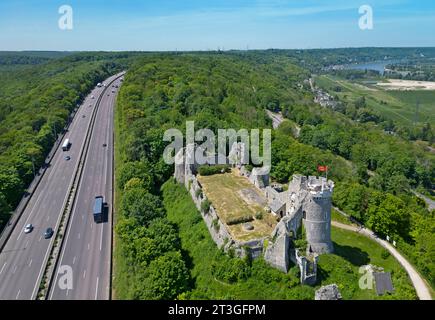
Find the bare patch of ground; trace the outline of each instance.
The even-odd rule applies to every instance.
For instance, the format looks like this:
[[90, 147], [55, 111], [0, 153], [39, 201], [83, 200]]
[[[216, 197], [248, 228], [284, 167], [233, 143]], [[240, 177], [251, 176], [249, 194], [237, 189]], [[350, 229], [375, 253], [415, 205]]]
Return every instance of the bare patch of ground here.
[[380, 82], [376, 85], [386, 90], [412, 91], [417, 90], [435, 90], [435, 82], [423, 81], [404, 80], [396, 79], [389, 79], [388, 82]]

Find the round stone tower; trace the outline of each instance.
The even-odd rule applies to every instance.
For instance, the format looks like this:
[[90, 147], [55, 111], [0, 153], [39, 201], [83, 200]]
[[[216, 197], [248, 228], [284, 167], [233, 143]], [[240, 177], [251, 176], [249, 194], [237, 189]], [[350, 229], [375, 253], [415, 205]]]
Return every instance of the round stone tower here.
[[333, 247], [331, 239], [331, 200], [334, 184], [332, 181], [327, 181], [325, 178], [309, 177], [305, 185], [307, 194], [303, 202], [303, 222], [305, 227], [308, 245], [308, 252], [320, 254], [333, 252]]

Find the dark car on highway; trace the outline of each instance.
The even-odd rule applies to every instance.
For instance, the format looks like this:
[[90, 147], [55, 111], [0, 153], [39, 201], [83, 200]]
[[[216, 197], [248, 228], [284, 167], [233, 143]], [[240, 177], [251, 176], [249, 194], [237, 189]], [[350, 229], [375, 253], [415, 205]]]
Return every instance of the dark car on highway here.
[[44, 238], [46, 239], [50, 239], [52, 237], [54, 232], [52, 228], [47, 228], [44, 234]]

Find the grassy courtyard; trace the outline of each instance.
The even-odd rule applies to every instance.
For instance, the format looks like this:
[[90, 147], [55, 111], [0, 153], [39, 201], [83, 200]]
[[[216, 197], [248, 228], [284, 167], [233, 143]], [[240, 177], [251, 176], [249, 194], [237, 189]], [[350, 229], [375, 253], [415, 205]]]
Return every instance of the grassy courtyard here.
[[[229, 231], [234, 238], [238, 240], [243, 241], [269, 236], [272, 232], [277, 223], [277, 221], [274, 215], [265, 211], [264, 208], [267, 204], [267, 201], [260, 191], [248, 181], [248, 179], [240, 175], [236, 169], [232, 169], [231, 173], [219, 174], [208, 176], [202, 176], [198, 175], [198, 179], [202, 186], [204, 193], [211, 202], [222, 222], [227, 224]], [[243, 223], [229, 225], [233, 221], [245, 217], [253, 217], [254, 219], [251, 223], [255, 229], [248, 231], [243, 228]]]

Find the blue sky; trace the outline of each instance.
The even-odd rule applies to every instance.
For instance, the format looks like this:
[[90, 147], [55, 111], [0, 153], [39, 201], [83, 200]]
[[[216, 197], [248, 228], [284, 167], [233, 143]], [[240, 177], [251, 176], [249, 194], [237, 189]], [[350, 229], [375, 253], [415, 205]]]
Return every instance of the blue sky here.
[[[317, 48], [379, 46], [435, 46], [435, 1], [429, 0], [297, 0], [115, 0], [0, 0], [0, 50], [190, 50], [290, 48]], [[360, 30], [358, 24], [360, 16], [358, 10], [361, 5], [371, 5], [374, 16], [374, 30]], [[73, 30], [59, 30], [59, 7], [65, 4], [73, 7]]]

